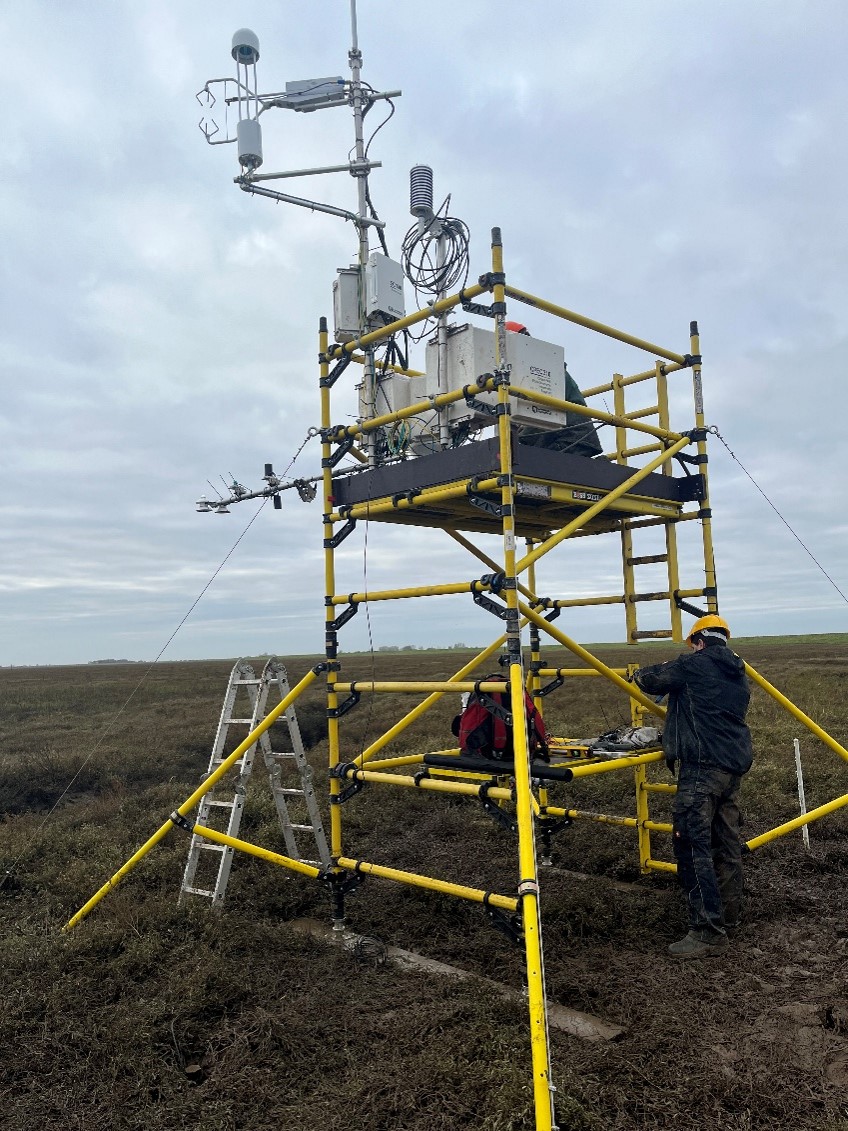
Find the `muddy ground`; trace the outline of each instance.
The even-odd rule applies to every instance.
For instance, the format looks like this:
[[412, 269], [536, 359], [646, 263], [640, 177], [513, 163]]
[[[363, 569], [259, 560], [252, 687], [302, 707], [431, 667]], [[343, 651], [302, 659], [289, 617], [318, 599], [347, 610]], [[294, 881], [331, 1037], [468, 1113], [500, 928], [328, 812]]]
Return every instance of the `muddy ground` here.
[[[348, 901], [349, 926], [376, 941], [353, 950], [318, 943], [290, 929], [299, 917], [327, 918], [330, 903], [320, 886], [253, 859], [237, 859], [224, 914], [175, 905], [188, 842], [175, 831], [71, 934], [59, 928], [190, 792], [206, 765], [230, 663], [159, 666], [114, 719], [141, 676], [139, 668], [4, 669], [0, 674], [0, 802], [7, 814], [0, 829], [0, 942], [4, 999], [0, 1023], [0, 1094], [9, 1131], [68, 1128], [253, 1131], [513, 1129], [533, 1127], [526, 1008], [493, 989], [491, 980], [521, 991], [524, 955], [473, 905], [369, 878]], [[686, 931], [682, 906], [670, 876], [639, 876], [633, 831], [580, 822], [557, 837], [554, 865], [543, 872], [543, 934], [549, 999], [624, 1027], [618, 1040], [591, 1042], [552, 1030], [552, 1059], [562, 1128], [848, 1129], [848, 823], [844, 810], [813, 826], [809, 854], [797, 833], [748, 858], [749, 913], [724, 957], [696, 964], [668, 958], [666, 945]], [[368, 788], [343, 808], [349, 854], [507, 893], [516, 887], [515, 840], [472, 802]], [[758, 762], [745, 784], [746, 833], [752, 836], [798, 812], [791, 740], [801, 738], [810, 806], [848, 792], [848, 767], [757, 693], [751, 712]], [[815, 642], [803, 645], [750, 644], [745, 657], [845, 744], [848, 735], [848, 646]], [[619, 721], [620, 704], [583, 680], [579, 691], [548, 710], [555, 730], [572, 734]], [[353, 657], [344, 662], [353, 675], [400, 674], [407, 659], [422, 679], [449, 674], [464, 658], [425, 653], [412, 657]], [[562, 787], [561, 798], [581, 808], [632, 813], [632, 779]], [[401, 970], [385, 958], [383, 946], [402, 947], [486, 977], [481, 983]], [[280, 850], [273, 808], [257, 778], [242, 830], [244, 837]], [[345, 732], [351, 754], [380, 732], [396, 703], [353, 711]], [[301, 703], [317, 774], [325, 757], [320, 699]], [[399, 753], [447, 734], [448, 704]], [[95, 753], [52, 813], [60, 794], [94, 748]], [[667, 842], [657, 836], [656, 856], [669, 859]], [[657, 799], [651, 813], [662, 820], [667, 800]]]

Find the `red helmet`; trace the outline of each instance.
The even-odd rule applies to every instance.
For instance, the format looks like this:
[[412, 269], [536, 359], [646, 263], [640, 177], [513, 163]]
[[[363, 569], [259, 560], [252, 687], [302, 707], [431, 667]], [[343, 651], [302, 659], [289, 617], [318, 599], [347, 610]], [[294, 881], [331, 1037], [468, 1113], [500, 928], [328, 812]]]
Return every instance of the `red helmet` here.
[[529, 336], [529, 331], [524, 325], [516, 321], [505, 321], [505, 327], [508, 331]]

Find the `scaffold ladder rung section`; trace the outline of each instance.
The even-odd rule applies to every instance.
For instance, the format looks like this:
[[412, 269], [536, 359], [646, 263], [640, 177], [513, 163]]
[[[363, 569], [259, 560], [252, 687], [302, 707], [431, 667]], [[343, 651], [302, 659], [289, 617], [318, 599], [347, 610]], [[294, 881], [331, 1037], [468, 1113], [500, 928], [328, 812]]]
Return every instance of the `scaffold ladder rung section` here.
[[[643, 530], [639, 520], [626, 520], [620, 525], [626, 631], [628, 643], [634, 644], [647, 639], [681, 639], [681, 620], [675, 597], [679, 584], [676, 526], [674, 521], [660, 521], [665, 543], [661, 552], [634, 554], [634, 532]], [[667, 430], [670, 424], [666, 373], [658, 361], [655, 373], [657, 396], [655, 405], [628, 414], [625, 403], [626, 382], [620, 373], [613, 376], [614, 407], [616, 415], [623, 420], [655, 416], [660, 427]], [[665, 602], [669, 612], [670, 627], [652, 630], [638, 630], [637, 606], [644, 602]], [[665, 579], [662, 592], [638, 592], [635, 577], [637, 567], [665, 566]], [[627, 428], [620, 425], [616, 427], [616, 462], [623, 466], [634, 452], [627, 447]], [[662, 466], [662, 474], [668, 476], [673, 473], [669, 462]]]

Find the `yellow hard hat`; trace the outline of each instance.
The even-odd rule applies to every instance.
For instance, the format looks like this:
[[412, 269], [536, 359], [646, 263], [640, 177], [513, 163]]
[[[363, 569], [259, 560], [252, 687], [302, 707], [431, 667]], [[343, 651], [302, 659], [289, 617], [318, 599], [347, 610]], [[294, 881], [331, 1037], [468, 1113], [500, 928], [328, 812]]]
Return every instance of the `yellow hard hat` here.
[[703, 630], [715, 629], [719, 630], [729, 639], [731, 635], [729, 627], [726, 621], [721, 617], [715, 614], [709, 614], [698, 619], [693, 625], [687, 638], [687, 644], [692, 648], [692, 640], [695, 635]]

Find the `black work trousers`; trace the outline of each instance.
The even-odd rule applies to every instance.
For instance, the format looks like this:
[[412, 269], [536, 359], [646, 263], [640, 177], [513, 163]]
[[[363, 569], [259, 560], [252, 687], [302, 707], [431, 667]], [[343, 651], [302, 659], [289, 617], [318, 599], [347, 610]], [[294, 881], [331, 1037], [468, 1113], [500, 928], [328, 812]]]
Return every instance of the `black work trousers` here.
[[741, 857], [740, 816], [737, 801], [741, 777], [715, 766], [695, 763], [679, 763], [679, 776], [673, 810], [673, 846], [678, 868], [678, 878], [686, 896], [690, 928], [723, 933], [725, 923], [737, 923], [742, 915], [743, 883]]

